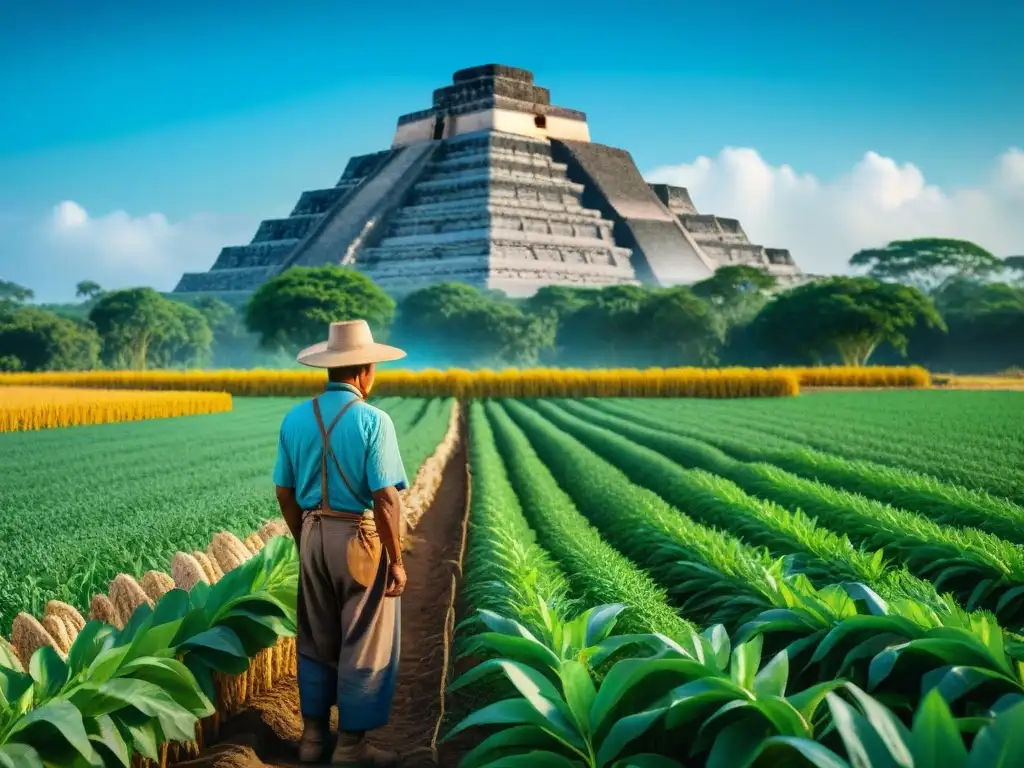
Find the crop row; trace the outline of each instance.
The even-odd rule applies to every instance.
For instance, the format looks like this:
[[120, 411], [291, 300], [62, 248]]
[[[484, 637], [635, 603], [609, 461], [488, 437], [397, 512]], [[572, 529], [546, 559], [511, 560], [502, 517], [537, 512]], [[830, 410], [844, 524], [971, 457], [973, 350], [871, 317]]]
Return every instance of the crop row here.
[[691, 427], [712, 434], [720, 428], [753, 430], [765, 439], [817, 449], [845, 458], [868, 461], [925, 474], [975, 490], [1000, 495], [1024, 505], [1024, 482], [1018, 469], [1024, 462], [1024, 410], [1019, 407], [1019, 393], [921, 392], [910, 395], [898, 392], [833, 393], [783, 402], [777, 400], [771, 409], [754, 400], [731, 403], [665, 401], [656, 413], [668, 424]]
[[768, 463], [798, 475], [871, 498], [918, 512], [944, 524], [975, 527], [1019, 544], [1024, 544], [1024, 508], [1005, 499], [938, 480], [931, 476], [895, 467], [859, 460], [853, 460], [806, 448], [797, 443], [767, 435], [751, 427], [716, 424], [700, 427], [684, 419], [666, 418], [664, 412], [645, 408], [640, 401], [590, 400], [588, 405], [635, 423], [692, 438], [713, 446], [742, 461]]
[[[536, 406], [560, 425], [599, 451], [606, 450], [602, 436], [613, 433], [661, 454], [672, 463], [704, 469], [730, 481], [754, 497], [778, 503], [784, 525], [791, 509], [800, 509], [827, 529], [840, 533], [869, 550], [884, 550], [887, 556], [903, 563], [917, 576], [934, 581], [936, 587], [954, 593], [970, 610], [979, 607], [994, 609], [1008, 626], [1020, 626], [1024, 620], [1024, 549], [981, 530], [943, 526], [918, 513], [891, 506], [800, 477], [768, 464], [739, 462], [708, 444], [572, 403], [555, 404], [543, 402]], [[680, 493], [657, 475], [649, 473], [661, 493]], [[612, 461], [631, 461], [632, 452], [617, 453]], [[632, 462], [643, 472], [643, 464], [632, 457]], [[914, 591], [922, 597], [919, 583]], [[777, 543], [764, 541], [772, 549]]]
[[[556, 766], [673, 766], [685, 764], [745, 766], [758, 757], [787, 764], [799, 754], [816, 765], [839, 766], [861, 754], [861, 765], [984, 766], [1013, 747], [1012, 726], [1024, 715], [1019, 645], [984, 614], [967, 615], [939, 599], [936, 607], [904, 597], [888, 602], [861, 584], [815, 590], [804, 576], [770, 568], [776, 563], [725, 533], [699, 525], [609, 464], [536, 409], [517, 403], [475, 405], [471, 416], [473, 475], [470, 554], [494, 524], [528, 545], [533, 560], [554, 568], [543, 552], [549, 545], [559, 564], [569, 543], [579, 542], [592, 557], [569, 560], [569, 591], [578, 600], [613, 591], [612, 580], [629, 564], [603, 550], [594, 533], [670, 589], [668, 596], [692, 621], [713, 621], [716, 613], [732, 622], [732, 643], [723, 627], [710, 626], [700, 635], [683, 623], [674, 642], [663, 635], [615, 636], [612, 627], [643, 632], [643, 611], [630, 611], [632, 597], [626, 589], [621, 605], [600, 606], [575, 616], [571, 610], [549, 611], [543, 633], [526, 629], [522, 605], [536, 598], [537, 574], [526, 567], [489, 570], [489, 587], [468, 587], [470, 608], [482, 607], [474, 598], [498, 589], [516, 595], [504, 616], [485, 614], [481, 633], [465, 644], [488, 661], [471, 669], [453, 688], [474, 688], [501, 674], [520, 696], [492, 702], [468, 715], [451, 733], [478, 725], [503, 725], [462, 761], [469, 768], [523, 753], [526, 762]], [[957, 734], [944, 743], [931, 731], [957, 727], [954, 717], [971, 718], [971, 757]], [[879, 733], [886, 746], [914, 756], [898, 763], [877, 750]], [[897, 721], [916, 711], [913, 731]], [[624, 649], [627, 657], [609, 667], [609, 657]], [[522, 526], [527, 520], [536, 524], [536, 539]], [[476, 575], [467, 560], [467, 578]], [[728, 494], [716, 498], [726, 507]]]

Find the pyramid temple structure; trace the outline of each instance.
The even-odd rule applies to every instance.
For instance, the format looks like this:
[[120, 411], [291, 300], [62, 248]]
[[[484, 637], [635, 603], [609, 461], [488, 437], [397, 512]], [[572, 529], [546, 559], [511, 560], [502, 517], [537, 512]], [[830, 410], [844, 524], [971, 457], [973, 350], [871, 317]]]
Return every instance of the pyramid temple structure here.
[[250, 244], [224, 247], [208, 272], [184, 274], [174, 291], [180, 293], [246, 294], [292, 266], [346, 265], [370, 277], [393, 297], [432, 283], [457, 281], [519, 297], [530, 295], [542, 286], [602, 287], [615, 284], [680, 285], [703, 280], [723, 265], [750, 264], [776, 275], [782, 283], [799, 282], [802, 274], [787, 250], [751, 243], [738, 220], [698, 212], [685, 188], [645, 182], [629, 152], [592, 142], [585, 113], [551, 104], [549, 90], [535, 85], [532, 72], [492, 63], [455, 72], [452, 84], [435, 90], [430, 108], [400, 116], [390, 149], [351, 158], [336, 186], [303, 192], [289, 217], [263, 220]]

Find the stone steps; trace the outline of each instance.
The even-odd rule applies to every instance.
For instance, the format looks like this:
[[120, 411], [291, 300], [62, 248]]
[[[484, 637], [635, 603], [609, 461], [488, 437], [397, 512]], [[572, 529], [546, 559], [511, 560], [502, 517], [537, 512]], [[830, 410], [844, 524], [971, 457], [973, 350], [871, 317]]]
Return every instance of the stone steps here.
[[492, 228], [509, 231], [517, 231], [611, 240], [611, 228], [596, 218], [575, 214], [526, 211], [518, 208], [506, 207], [495, 209], [478, 209], [443, 213], [427, 216], [412, 216], [408, 214], [390, 219], [384, 237], [389, 238], [432, 234], [456, 231]]
[[300, 241], [295, 238], [276, 241], [268, 241], [246, 245], [223, 247], [212, 269], [215, 270], [237, 268], [275, 265], [283, 262]]
[[253, 290], [271, 277], [273, 267], [262, 266], [258, 267], [214, 269], [204, 273], [185, 273], [175, 291], [182, 292], [222, 292], [240, 290]]
[[323, 214], [302, 214], [279, 219], [271, 219], [262, 221], [250, 244], [273, 242], [278, 242], [284, 240], [299, 240], [305, 237], [323, 217]]

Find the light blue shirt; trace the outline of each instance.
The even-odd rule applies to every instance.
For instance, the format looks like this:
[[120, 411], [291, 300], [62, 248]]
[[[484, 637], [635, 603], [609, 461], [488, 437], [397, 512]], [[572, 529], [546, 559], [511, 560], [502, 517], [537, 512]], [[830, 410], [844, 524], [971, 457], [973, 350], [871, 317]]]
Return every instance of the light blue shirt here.
[[[333, 511], [359, 512], [373, 507], [372, 493], [390, 486], [403, 490], [409, 487], [393, 423], [388, 414], [362, 401], [350, 407], [331, 432], [330, 443], [347, 479], [358, 496], [353, 496], [338, 473], [337, 465], [328, 456], [328, 482], [330, 506]], [[298, 502], [303, 509], [313, 509], [321, 503], [321, 474], [322, 440], [311, 400], [299, 404], [287, 413], [281, 427], [278, 454], [273, 476], [276, 485], [295, 489]], [[346, 384], [329, 383], [326, 392], [318, 398], [325, 428], [329, 427], [341, 408], [359, 396], [358, 390]]]

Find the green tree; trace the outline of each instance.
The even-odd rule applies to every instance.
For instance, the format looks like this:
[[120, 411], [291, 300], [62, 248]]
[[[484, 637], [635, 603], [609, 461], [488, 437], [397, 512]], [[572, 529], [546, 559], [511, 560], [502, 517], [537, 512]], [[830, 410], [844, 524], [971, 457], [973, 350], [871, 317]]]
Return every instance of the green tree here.
[[562, 317], [557, 330], [556, 343], [562, 364], [583, 367], [625, 367], [645, 364], [641, 361], [649, 359], [650, 353], [643, 345], [644, 331], [642, 311], [651, 297], [651, 291], [640, 286], [618, 285], [594, 291], [592, 301]]
[[45, 370], [85, 370], [94, 368], [97, 362], [100, 348], [100, 340], [95, 330], [86, 324], [78, 323], [37, 307], [19, 307], [0, 316], [0, 370], [40, 371]]
[[134, 288], [104, 293], [90, 310], [89, 318], [102, 338], [102, 359], [110, 367], [141, 369], [154, 365], [182, 365], [200, 361], [209, 349], [209, 330], [201, 314], [178, 302], [166, 298], [151, 288]]
[[434, 367], [498, 367], [511, 365], [526, 366], [538, 364], [541, 353], [553, 344], [555, 323], [548, 318], [532, 316], [502, 295], [481, 291], [471, 286], [457, 283], [437, 283], [410, 294], [400, 302], [394, 330], [395, 342], [409, 351], [409, 363], [414, 366], [427, 365]]
[[157, 340], [150, 350], [149, 363], [156, 367], [167, 368], [208, 366], [212, 359], [211, 351], [213, 335], [204, 315], [196, 309], [182, 302], [171, 299], [166, 299], [172, 306], [172, 310], [178, 322], [169, 327], [169, 332]]
[[767, 301], [770, 295], [779, 285], [776, 277], [761, 269], [746, 265], [730, 265], [719, 268], [711, 277], [690, 286], [694, 295], [708, 302], [720, 313], [727, 324], [732, 325], [749, 321], [757, 314]]
[[818, 364], [831, 350], [837, 352], [844, 365], [865, 365], [879, 344], [887, 343], [902, 355], [906, 354], [909, 331], [918, 326], [945, 329], [945, 325], [931, 300], [915, 287], [861, 277], [838, 277], [802, 285], [779, 295], [764, 308], [755, 321], [758, 337], [762, 344], [786, 357], [795, 353], [806, 355]]
[[0, 279], [0, 311], [8, 311], [29, 301], [34, 298], [34, 293], [32, 290], [10, 281]]
[[653, 293], [640, 312], [639, 322], [643, 329], [643, 337], [637, 340], [649, 349], [650, 357], [646, 364], [667, 367], [691, 365], [715, 365], [718, 361], [718, 352], [724, 340], [726, 324], [722, 315], [714, 311], [711, 306], [686, 287], [677, 287]]
[[313, 268], [293, 267], [260, 286], [254, 293], [245, 310], [245, 326], [259, 337], [261, 346], [271, 350], [294, 350], [322, 341], [331, 322], [356, 319], [366, 320], [378, 338], [384, 339], [394, 318], [395, 303], [385, 292], [365, 276], [351, 269], [333, 265]]
[[77, 283], [76, 288], [76, 296], [82, 298], [87, 301], [93, 300], [99, 297], [103, 293], [103, 289], [98, 283], [88, 280]]
[[597, 293], [594, 289], [575, 288], [553, 285], [541, 287], [538, 291], [523, 302], [523, 307], [527, 312], [539, 316], [546, 315], [551, 316], [558, 320], [582, 308], [594, 300]]
[[878, 280], [899, 282], [915, 286], [926, 292], [934, 290], [947, 280], [957, 276], [977, 278], [987, 277], [1001, 271], [1005, 266], [1002, 260], [976, 244], [966, 240], [935, 238], [921, 238], [891, 242], [883, 248], [867, 249], [855, 253], [849, 261], [852, 266], [867, 268], [867, 275]]
[[1010, 256], [1003, 259], [1004, 270], [1009, 274], [1009, 279], [1024, 288], [1024, 255], [1018, 255], [1016, 256]]

